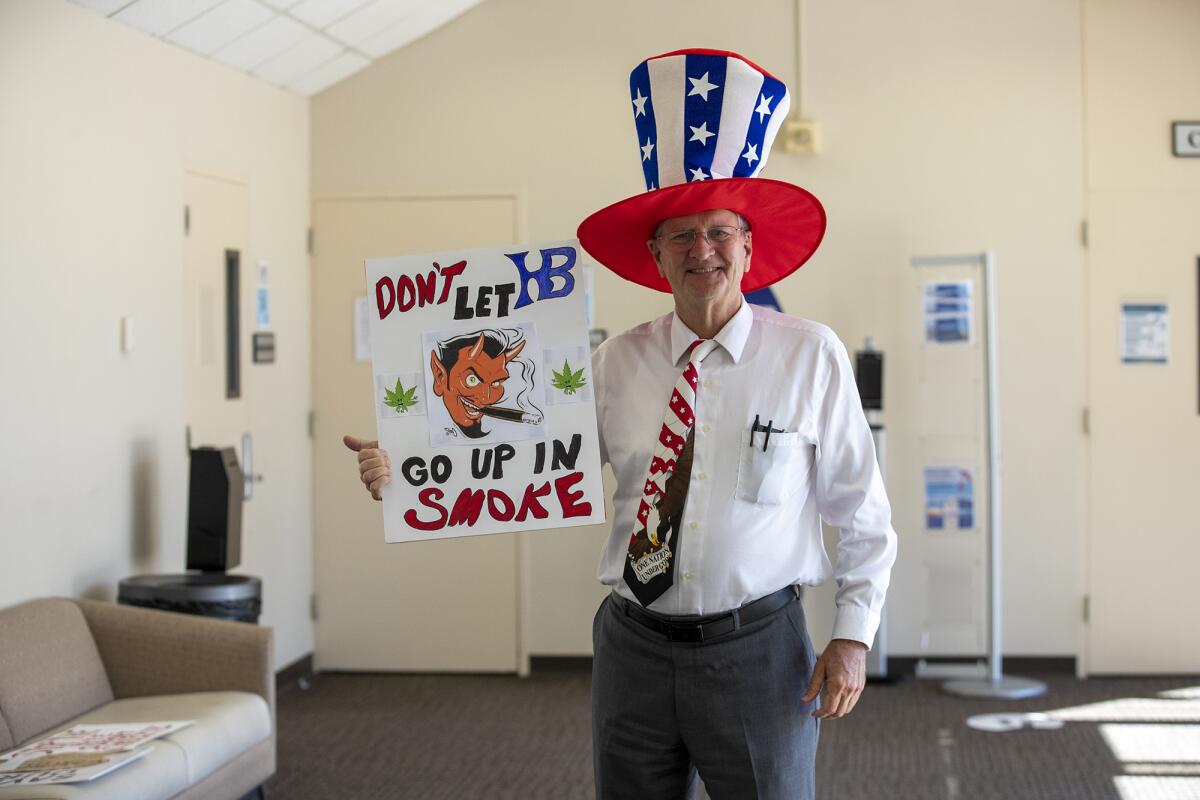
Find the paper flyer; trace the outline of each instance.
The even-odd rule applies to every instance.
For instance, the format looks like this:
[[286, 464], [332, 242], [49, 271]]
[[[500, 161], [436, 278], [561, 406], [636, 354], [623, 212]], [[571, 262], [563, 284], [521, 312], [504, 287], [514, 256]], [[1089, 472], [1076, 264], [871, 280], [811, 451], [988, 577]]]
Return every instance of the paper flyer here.
[[974, 340], [974, 310], [972, 284], [970, 280], [949, 282], [931, 282], [924, 285], [923, 298], [924, 340], [927, 344], [943, 345], [950, 344], [971, 344]]
[[932, 530], [965, 530], [974, 528], [974, 505], [972, 471], [962, 467], [927, 467], [923, 469], [926, 499], [926, 528]]

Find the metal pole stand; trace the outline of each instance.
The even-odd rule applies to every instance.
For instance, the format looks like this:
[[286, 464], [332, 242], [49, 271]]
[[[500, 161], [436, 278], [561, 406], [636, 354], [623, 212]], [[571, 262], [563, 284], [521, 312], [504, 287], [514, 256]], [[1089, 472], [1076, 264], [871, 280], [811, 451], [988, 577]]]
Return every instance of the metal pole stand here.
[[[995, 257], [991, 250], [983, 253], [968, 255], [913, 257], [910, 262], [914, 268], [936, 267], [973, 266], [981, 268], [984, 277], [983, 290], [986, 311], [985, 344], [987, 392], [986, 396], [988, 425], [987, 446], [989, 458], [988, 504], [989, 508], [988, 552], [989, 564], [989, 648], [986, 674], [946, 681], [942, 687], [948, 694], [980, 698], [1025, 699], [1043, 695], [1047, 687], [1042, 681], [1003, 675], [1002, 669], [1001, 624], [1002, 603], [1001, 592], [1001, 553], [1000, 476], [997, 333], [995, 282]], [[970, 672], [974, 669], [969, 666], [964, 671]]]

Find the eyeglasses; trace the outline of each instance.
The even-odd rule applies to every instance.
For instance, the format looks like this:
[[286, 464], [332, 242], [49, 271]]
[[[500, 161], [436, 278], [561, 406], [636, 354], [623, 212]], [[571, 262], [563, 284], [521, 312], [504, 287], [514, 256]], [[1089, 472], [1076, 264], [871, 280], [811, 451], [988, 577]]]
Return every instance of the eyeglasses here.
[[667, 247], [673, 250], [682, 251], [691, 249], [695, 244], [698, 233], [704, 236], [705, 240], [713, 247], [718, 248], [733, 242], [739, 232], [746, 232], [746, 228], [735, 226], [725, 226], [713, 226], [701, 231], [690, 229], [661, 234], [652, 238], [664, 242]]

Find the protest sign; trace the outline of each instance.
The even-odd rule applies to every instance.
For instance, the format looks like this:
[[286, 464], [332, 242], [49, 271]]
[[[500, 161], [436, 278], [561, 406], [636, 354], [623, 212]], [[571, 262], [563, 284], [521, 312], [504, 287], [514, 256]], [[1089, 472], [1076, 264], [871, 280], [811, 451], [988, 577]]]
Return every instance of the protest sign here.
[[376, 415], [380, 445], [389, 452], [393, 481], [382, 491], [386, 542], [400, 542], [593, 524], [605, 519], [583, 282], [577, 242], [567, 241], [526, 248], [492, 248], [367, 260], [366, 267]]

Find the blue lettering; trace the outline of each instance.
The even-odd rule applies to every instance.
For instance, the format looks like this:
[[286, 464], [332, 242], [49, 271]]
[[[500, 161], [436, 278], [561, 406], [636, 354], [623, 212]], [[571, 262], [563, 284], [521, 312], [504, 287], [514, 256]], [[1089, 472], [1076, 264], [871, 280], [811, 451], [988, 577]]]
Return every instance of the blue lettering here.
[[[526, 268], [526, 259], [529, 251], [506, 255], [515, 265], [519, 275], [520, 293], [514, 308], [519, 309], [535, 301], [529, 297], [529, 281], [537, 282], [538, 289], [537, 301], [567, 297], [574, 289], [574, 278], [571, 272], [577, 257], [575, 248], [568, 247], [541, 249], [542, 262], [540, 267], [531, 270]], [[555, 266], [555, 257], [559, 257], [563, 260]], [[559, 286], [555, 287], [556, 279], [560, 279]]]

